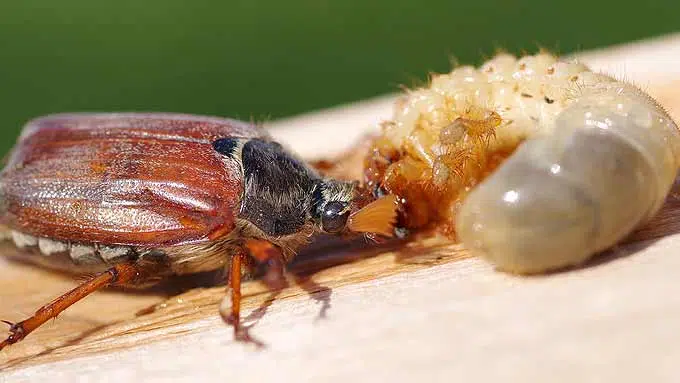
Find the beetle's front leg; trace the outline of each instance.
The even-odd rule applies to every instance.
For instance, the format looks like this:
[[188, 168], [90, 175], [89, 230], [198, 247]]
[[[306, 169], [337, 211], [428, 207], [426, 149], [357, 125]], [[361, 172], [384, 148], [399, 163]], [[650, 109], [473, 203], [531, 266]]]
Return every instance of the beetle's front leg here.
[[264, 263], [268, 266], [263, 281], [271, 290], [281, 290], [286, 284], [284, 273], [284, 264], [283, 257], [279, 249], [274, 245], [267, 241], [252, 239], [244, 240], [243, 246], [238, 249], [236, 253], [232, 255], [229, 270], [229, 293], [222, 301], [219, 308], [220, 314], [224, 321], [234, 327], [234, 335], [237, 340], [254, 343], [262, 347], [262, 344], [249, 336], [247, 329], [242, 323], [240, 313], [242, 294], [241, 290], [242, 270], [243, 266], [247, 261], [247, 257], [251, 256], [260, 263]]

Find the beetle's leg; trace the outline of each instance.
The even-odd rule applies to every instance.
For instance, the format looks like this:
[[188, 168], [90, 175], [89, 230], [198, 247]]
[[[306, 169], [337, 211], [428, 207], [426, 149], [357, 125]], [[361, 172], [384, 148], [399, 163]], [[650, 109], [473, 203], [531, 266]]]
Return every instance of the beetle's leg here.
[[230, 292], [222, 301], [219, 308], [219, 312], [225, 322], [233, 326], [234, 330], [234, 338], [239, 341], [254, 344], [259, 347], [265, 346], [261, 343], [249, 335], [248, 327], [242, 325], [240, 316], [241, 294], [242, 266], [247, 256], [247, 249], [241, 248], [231, 257], [229, 275], [229, 282]]
[[263, 282], [272, 290], [280, 290], [286, 286], [286, 281], [284, 271], [285, 263], [280, 249], [270, 242], [256, 239], [249, 239], [245, 241], [245, 245], [250, 255], [260, 263], [264, 263], [267, 267]]
[[229, 274], [228, 272], [229, 280], [230, 296], [225, 297], [220, 305], [219, 312], [225, 322], [234, 326], [235, 335], [238, 335], [240, 328], [240, 315], [241, 293], [242, 263], [246, 254], [244, 249], [239, 249], [236, 253], [231, 256]]
[[284, 273], [284, 267], [282, 255], [278, 248], [269, 242], [260, 240], [248, 239], [243, 244], [243, 248], [239, 249], [236, 253], [232, 255], [229, 272], [229, 284], [230, 290], [229, 295], [225, 297], [220, 305], [219, 311], [224, 321], [234, 327], [234, 335], [237, 340], [253, 343], [259, 346], [263, 346], [262, 343], [252, 338], [248, 333], [248, 328], [241, 323], [240, 311], [241, 301], [241, 288], [242, 268], [247, 256], [249, 255], [260, 263], [267, 263], [267, 273], [262, 281], [271, 289], [275, 291], [280, 291], [286, 284]]
[[225, 322], [234, 325], [235, 331], [239, 331], [240, 325], [241, 283], [242, 273], [242, 267], [246, 257], [249, 255], [260, 263], [266, 263], [268, 267], [263, 281], [271, 290], [280, 290], [286, 285], [282, 255], [278, 248], [269, 242], [261, 240], [249, 239], [243, 243], [244, 248], [240, 249], [232, 255], [229, 273], [230, 296], [226, 297], [220, 305], [220, 313]]
[[70, 291], [64, 294], [37, 310], [34, 315], [27, 319], [17, 323], [4, 322], [10, 324], [10, 334], [4, 341], [0, 342], [0, 350], [9, 345], [18, 342], [50, 319], [55, 318], [63, 311], [75, 303], [92, 293], [104, 287], [111, 286], [136, 285], [158, 275], [157, 264], [151, 263], [124, 263], [116, 265], [105, 271], [94, 276]]

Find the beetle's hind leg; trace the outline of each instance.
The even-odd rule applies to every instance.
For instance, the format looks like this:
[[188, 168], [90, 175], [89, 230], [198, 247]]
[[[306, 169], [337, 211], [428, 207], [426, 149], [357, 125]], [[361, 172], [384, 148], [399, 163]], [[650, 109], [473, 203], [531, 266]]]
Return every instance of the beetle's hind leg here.
[[70, 291], [62, 295], [40, 308], [30, 317], [17, 323], [13, 323], [5, 320], [1, 321], [10, 325], [9, 336], [0, 343], [0, 350], [7, 346], [20, 341], [50, 319], [55, 318], [67, 308], [99, 289], [110, 286], [127, 286], [144, 284], [161, 276], [166, 269], [163, 263], [138, 261], [134, 263], [124, 263], [118, 264], [105, 271], [94, 276]]

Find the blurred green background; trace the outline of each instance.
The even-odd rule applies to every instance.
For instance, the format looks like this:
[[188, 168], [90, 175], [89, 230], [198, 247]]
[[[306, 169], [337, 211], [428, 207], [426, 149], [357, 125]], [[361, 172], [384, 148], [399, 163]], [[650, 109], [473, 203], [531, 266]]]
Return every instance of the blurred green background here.
[[677, 31], [680, 3], [676, 0], [631, 2], [580, 0], [563, 1], [527, 0], [440, 0], [418, 1], [390, 0], [254, 0], [234, 1], [128, 0], [106, 1], [80, 0], [0, 0], [0, 153], [10, 148], [23, 122], [31, 117], [52, 112], [96, 110], [152, 110], [208, 114], [258, 120], [282, 117], [397, 90], [400, 84], [413, 85], [424, 79], [429, 71], [447, 71], [452, 56], [465, 63], [478, 63], [499, 48], [519, 53], [545, 47], [563, 54]]

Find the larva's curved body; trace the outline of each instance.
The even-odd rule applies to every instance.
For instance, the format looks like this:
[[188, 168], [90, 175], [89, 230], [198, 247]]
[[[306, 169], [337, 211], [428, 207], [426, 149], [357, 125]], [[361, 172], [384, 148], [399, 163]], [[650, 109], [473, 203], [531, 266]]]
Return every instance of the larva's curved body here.
[[518, 59], [508, 55], [497, 56], [479, 68], [463, 67], [433, 78], [429, 87], [413, 91], [396, 108], [394, 120], [386, 124], [367, 161], [367, 181], [403, 197], [405, 202], [404, 226], [416, 229], [434, 227], [461, 240], [467, 248], [493, 262], [498, 268], [515, 273], [536, 273], [581, 263], [595, 253], [613, 245], [658, 211], [671, 187], [680, 163], [680, 136], [674, 122], [654, 100], [633, 86], [590, 71], [583, 64], [562, 62], [547, 53]]

